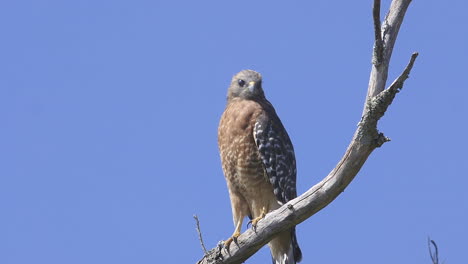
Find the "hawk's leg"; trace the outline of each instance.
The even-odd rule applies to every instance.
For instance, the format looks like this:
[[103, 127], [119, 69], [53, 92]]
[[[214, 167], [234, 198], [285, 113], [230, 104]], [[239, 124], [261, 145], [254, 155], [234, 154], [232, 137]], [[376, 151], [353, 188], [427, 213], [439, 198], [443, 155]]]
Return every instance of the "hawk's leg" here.
[[237, 240], [241, 233], [240, 233], [243, 220], [243, 218], [238, 218], [237, 221], [234, 233], [232, 235], [229, 239], [224, 242], [225, 247], [228, 248], [232, 242]]
[[246, 203], [244, 198], [237, 192], [232, 190], [229, 188], [231, 203], [232, 208], [233, 220], [235, 228], [234, 232], [231, 237], [224, 242], [225, 247], [229, 250], [229, 246], [234, 240], [235, 244], [238, 236], [239, 238], [241, 231], [242, 225], [244, 217], [248, 215], [249, 214], [248, 207], [247, 203]]
[[265, 206], [263, 206], [261, 212], [259, 216], [249, 221], [248, 225], [251, 224], [252, 224], [252, 227], [255, 231], [258, 222], [265, 217], [268, 210]]

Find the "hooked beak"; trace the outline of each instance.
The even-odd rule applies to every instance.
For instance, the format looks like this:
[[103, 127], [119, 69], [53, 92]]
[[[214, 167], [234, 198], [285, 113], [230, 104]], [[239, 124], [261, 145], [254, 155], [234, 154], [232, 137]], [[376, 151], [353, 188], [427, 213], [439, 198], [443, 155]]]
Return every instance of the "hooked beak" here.
[[256, 83], [254, 81], [250, 81], [252, 82], [249, 82], [247, 87], [250, 92], [253, 92], [255, 89]]

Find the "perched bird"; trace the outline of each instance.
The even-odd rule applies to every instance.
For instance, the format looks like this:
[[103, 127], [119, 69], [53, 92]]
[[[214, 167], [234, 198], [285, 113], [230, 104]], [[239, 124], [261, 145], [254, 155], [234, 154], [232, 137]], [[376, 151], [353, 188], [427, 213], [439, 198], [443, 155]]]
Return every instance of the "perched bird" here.
[[[296, 185], [296, 164], [293, 146], [289, 137], [273, 106], [265, 97], [262, 87], [262, 78], [259, 73], [251, 70], [243, 70], [234, 76], [228, 89], [227, 105], [221, 118], [218, 130], [218, 142], [223, 170], [226, 179], [230, 197], [235, 230], [232, 236], [225, 242], [225, 246], [229, 247], [230, 243], [239, 236], [244, 217], [249, 216], [253, 227], [267, 214], [297, 196]], [[301, 261], [302, 255], [296, 239], [295, 227], [277, 235], [269, 244], [274, 264], [293, 264]]]

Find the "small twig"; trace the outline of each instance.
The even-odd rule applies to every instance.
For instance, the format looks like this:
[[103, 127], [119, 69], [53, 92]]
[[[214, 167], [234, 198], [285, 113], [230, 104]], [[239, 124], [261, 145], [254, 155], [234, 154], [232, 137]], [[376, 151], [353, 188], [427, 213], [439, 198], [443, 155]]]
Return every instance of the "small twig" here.
[[404, 82], [409, 76], [411, 70], [416, 59], [419, 54], [416, 52], [414, 53], [413, 53], [408, 64], [400, 76], [392, 83], [388, 89], [391, 90], [399, 89], [402, 88]]
[[381, 2], [380, 0], [379, 0], [374, 0], [373, 11], [374, 30], [375, 38], [373, 62], [376, 66], [380, 65], [383, 59], [383, 42], [381, 32], [380, 8]]
[[373, 11], [374, 30], [375, 32], [375, 40], [382, 39], [381, 36], [381, 28], [380, 13], [380, 9], [381, 1], [379, 0], [374, 0]]
[[[439, 264], [438, 248], [436, 243], [428, 237], [428, 246], [431, 259], [433, 264]], [[432, 249], [431, 244], [432, 244], [435, 250], [435, 252], [432, 252]]]
[[202, 236], [200, 227], [199, 220], [197, 216], [198, 215], [193, 215], [194, 218], [196, 222], [196, 229], [198, 233], [199, 240], [201, 244], [202, 248], [204, 252], [205, 257], [208, 253], [204, 244]]

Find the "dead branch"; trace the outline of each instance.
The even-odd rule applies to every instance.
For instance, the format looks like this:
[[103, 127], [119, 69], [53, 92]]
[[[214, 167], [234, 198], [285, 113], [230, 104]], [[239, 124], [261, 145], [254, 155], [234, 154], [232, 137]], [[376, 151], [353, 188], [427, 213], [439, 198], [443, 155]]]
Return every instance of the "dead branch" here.
[[193, 215], [194, 218], [196, 222], [196, 229], [198, 234], [199, 240], [205, 256], [207, 255], [207, 251], [203, 241], [202, 234], [201, 232], [199, 220], [197, 215]]
[[373, 12], [374, 32], [375, 40], [374, 45], [373, 64], [376, 65], [380, 65], [382, 61], [383, 57], [383, 43], [381, 33], [380, 9], [380, 1], [374, 1]]
[[349, 184], [357, 174], [373, 150], [390, 140], [377, 130], [377, 122], [382, 117], [407, 78], [413, 66], [417, 53], [413, 54], [409, 63], [403, 72], [392, 84], [389, 88], [385, 90], [389, 63], [393, 48], [399, 29], [411, 0], [393, 0], [385, 19], [380, 27], [380, 1], [375, 0], [373, 9], [375, 42], [372, 63], [373, 61], [364, 111], [353, 138], [344, 155], [333, 170], [323, 180], [301, 195], [269, 214], [257, 224], [256, 230], [248, 229], [237, 240], [236, 245], [232, 244], [229, 250], [220, 250], [219, 246], [209, 251], [198, 263], [202, 264], [241, 263], [270, 241], [276, 234], [297, 225], [316, 213], [333, 201]]
[[[371, 72], [368, 89], [367, 99], [372, 98], [385, 89], [385, 85], [387, 80], [389, 63], [397, 36], [406, 11], [411, 1], [412, 0], [393, 0], [385, 19], [382, 24], [381, 29], [382, 48], [381, 57], [379, 59], [375, 57], [376, 51], [373, 56], [372, 61], [373, 62]], [[380, 6], [380, 1], [374, 0], [374, 6]], [[374, 10], [374, 22], [376, 17]], [[377, 40], [377, 33], [375, 33]], [[377, 26], [373, 27], [377, 29]]]
[[[434, 240], [431, 240], [429, 237], [428, 239], [428, 243], [429, 253], [433, 264], [439, 264], [439, 256], [438, 247]], [[434, 248], [434, 253], [432, 250], [432, 245]]]

